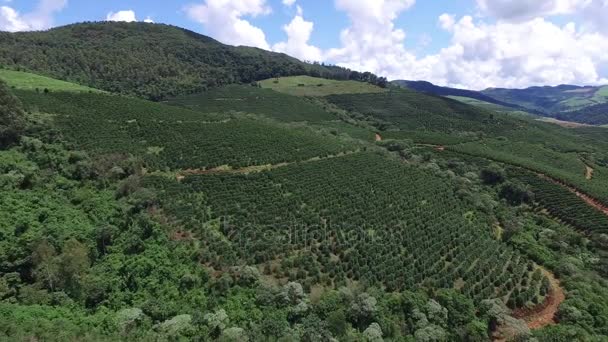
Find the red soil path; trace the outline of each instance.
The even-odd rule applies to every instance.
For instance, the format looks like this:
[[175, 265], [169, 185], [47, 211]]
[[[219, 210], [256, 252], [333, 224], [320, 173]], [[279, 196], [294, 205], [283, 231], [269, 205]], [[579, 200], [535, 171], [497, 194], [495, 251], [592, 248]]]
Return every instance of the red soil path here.
[[551, 285], [551, 288], [545, 302], [534, 308], [530, 309], [521, 309], [514, 311], [513, 316], [524, 320], [530, 329], [539, 329], [548, 325], [556, 324], [555, 317], [560, 305], [565, 299], [565, 294], [558, 281], [552, 273], [541, 267], [542, 273], [548, 278]]

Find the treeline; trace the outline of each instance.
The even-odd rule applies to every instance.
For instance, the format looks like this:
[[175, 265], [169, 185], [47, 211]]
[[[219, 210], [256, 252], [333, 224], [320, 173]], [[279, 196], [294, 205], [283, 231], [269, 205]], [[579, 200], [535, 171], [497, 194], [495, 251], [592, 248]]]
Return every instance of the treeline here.
[[235, 47], [222, 44], [208, 37], [175, 26], [141, 23], [89, 23], [66, 26], [42, 32], [0, 33], [0, 65], [13, 69], [22, 69], [104, 90], [159, 100], [166, 97], [198, 92], [214, 87], [235, 83], [245, 83], [282, 76], [307, 75], [342, 80], [354, 80], [386, 86], [388, 80], [368, 72], [361, 73], [344, 68], [316, 63], [308, 64], [287, 55], [249, 47]]
[[18, 141], [20, 135], [25, 127], [25, 122], [24, 113], [18, 99], [8, 92], [8, 86], [0, 79], [0, 149], [8, 146]]

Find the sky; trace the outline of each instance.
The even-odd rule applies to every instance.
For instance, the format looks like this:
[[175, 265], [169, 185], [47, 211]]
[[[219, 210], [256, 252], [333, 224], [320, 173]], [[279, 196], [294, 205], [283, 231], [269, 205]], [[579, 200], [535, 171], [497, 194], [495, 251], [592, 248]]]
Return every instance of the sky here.
[[588, 85], [608, 84], [608, 14], [608, 0], [178, 0], [168, 1], [136, 0], [0, 0], [0, 31], [21, 31], [42, 30], [75, 22], [112, 20], [119, 21], [143, 21], [176, 25], [207, 35], [227, 44], [255, 46], [263, 49], [286, 53], [302, 60], [330, 63], [362, 71], [370, 71], [390, 79], [426, 80], [439, 85], [473, 89], [493, 87], [523, 88], [528, 86], [569, 84]]

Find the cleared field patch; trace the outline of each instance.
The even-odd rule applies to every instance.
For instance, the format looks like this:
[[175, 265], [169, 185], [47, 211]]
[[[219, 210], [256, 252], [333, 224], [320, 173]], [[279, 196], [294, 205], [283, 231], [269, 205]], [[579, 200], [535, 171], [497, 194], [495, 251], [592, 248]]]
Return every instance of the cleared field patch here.
[[600, 97], [605, 99], [608, 100], [608, 86], [604, 86], [597, 90], [594, 96], [595, 98]]
[[459, 96], [446, 96], [448, 98], [474, 106], [490, 110], [498, 111], [503, 112], [521, 112], [520, 110], [492, 103], [471, 98], [467, 97]]
[[11, 88], [36, 91], [37, 88], [39, 92], [44, 92], [44, 88], [50, 91], [85, 92], [103, 92], [100, 90], [72, 83], [63, 81], [39, 75], [26, 72], [16, 71], [5, 69], [0, 69], [0, 79], [4, 80]]
[[259, 82], [263, 88], [271, 89], [279, 92], [297, 96], [323, 96], [341, 94], [381, 93], [388, 90], [365, 82], [351, 81], [342, 81], [319, 78], [307, 76], [294, 76], [292, 77], [285, 77], [269, 79]]
[[592, 125], [585, 124], [581, 123], [566, 121], [560, 120], [553, 118], [544, 117], [542, 118], [536, 119], [539, 121], [556, 124], [562, 127], [569, 128], [585, 127], [592, 126]]

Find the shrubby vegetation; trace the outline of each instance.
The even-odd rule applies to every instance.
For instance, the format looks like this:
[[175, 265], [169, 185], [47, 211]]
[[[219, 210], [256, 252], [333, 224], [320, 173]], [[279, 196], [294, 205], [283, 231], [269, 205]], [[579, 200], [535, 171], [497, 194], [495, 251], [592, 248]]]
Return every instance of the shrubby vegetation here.
[[0, 148], [5, 148], [17, 142], [25, 127], [25, 122], [24, 113], [18, 100], [9, 93], [7, 85], [0, 79]]
[[[606, 256], [608, 241], [603, 231], [606, 216], [585, 204], [580, 198], [555, 183], [528, 172], [508, 166], [505, 182], [517, 182], [529, 185], [528, 191], [534, 192], [533, 203], [515, 206], [497, 206], [495, 210], [500, 226], [496, 231], [500, 239], [541, 265], [555, 272], [566, 292], [566, 301], [560, 305], [557, 315], [558, 325], [533, 331], [533, 335], [542, 341], [601, 340], [606, 333], [605, 319], [608, 315], [607, 286], [605, 277], [608, 263]], [[477, 173], [483, 173], [489, 169], [496, 169], [497, 165], [486, 159], [450, 152], [432, 152], [432, 159], [443, 169], [449, 170], [458, 175], [470, 175]], [[481, 192], [492, 194], [496, 199], [504, 182], [492, 185], [482, 185]], [[539, 210], [529, 210], [528, 205], [535, 206]], [[516, 301], [518, 296], [512, 296]]]

